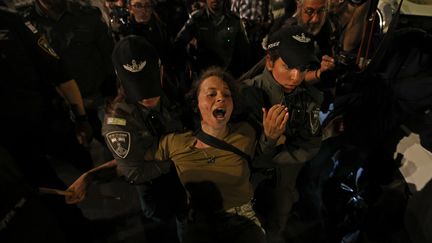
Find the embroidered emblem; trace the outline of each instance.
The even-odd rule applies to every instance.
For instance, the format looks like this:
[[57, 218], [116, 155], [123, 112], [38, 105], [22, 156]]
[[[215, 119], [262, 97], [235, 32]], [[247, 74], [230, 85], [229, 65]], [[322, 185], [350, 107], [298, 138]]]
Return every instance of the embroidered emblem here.
[[48, 42], [48, 41], [45, 36], [41, 36], [38, 40], [38, 42], [37, 42], [40, 48], [42, 49], [50, 55], [58, 59], [59, 59], [59, 57], [56, 52], [52, 49]]
[[296, 35], [292, 36], [294, 39], [300, 42], [305, 43], [309, 43], [311, 40], [312, 39], [308, 37], [307, 38], [303, 32], [301, 35]]
[[106, 134], [106, 139], [108, 143], [111, 148], [115, 153], [115, 154], [121, 158], [126, 158], [130, 150], [130, 134], [129, 132], [119, 131], [113, 131], [115, 132], [110, 132]]
[[126, 119], [112, 117], [108, 117], [110, 118], [107, 118], [107, 124], [112, 125], [117, 125], [126, 126]]
[[133, 59], [132, 62], [132, 64], [127, 64], [123, 65], [124, 69], [125, 69], [130, 72], [134, 72], [133, 73], [141, 71], [145, 66], [146, 65], [146, 61], [140, 62], [138, 65], [135, 59]]
[[320, 126], [320, 122], [319, 115], [320, 111], [319, 108], [315, 108], [317, 109], [313, 109], [309, 114], [309, 118], [310, 130], [312, 135], [316, 135], [319, 130]]

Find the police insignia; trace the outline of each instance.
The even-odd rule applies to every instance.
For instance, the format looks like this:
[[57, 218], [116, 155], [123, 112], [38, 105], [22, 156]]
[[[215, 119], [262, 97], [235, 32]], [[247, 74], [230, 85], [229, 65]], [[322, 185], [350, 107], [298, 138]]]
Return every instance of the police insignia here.
[[45, 36], [41, 36], [38, 40], [38, 44], [41, 48], [42, 49], [50, 55], [58, 59], [59, 59], [59, 57], [56, 52], [52, 49], [48, 42], [48, 41]]
[[110, 147], [115, 153], [115, 154], [121, 158], [126, 158], [130, 150], [130, 134], [129, 132], [119, 131], [113, 131], [115, 132], [110, 132], [106, 134], [106, 138]]
[[319, 108], [315, 108], [317, 109], [313, 109], [309, 114], [309, 116], [310, 130], [313, 135], [316, 135], [319, 130], [320, 126], [319, 112], [320, 112]]
[[108, 117], [110, 118], [107, 118], [107, 124], [113, 125], [117, 125], [126, 126], [126, 119], [112, 117]]

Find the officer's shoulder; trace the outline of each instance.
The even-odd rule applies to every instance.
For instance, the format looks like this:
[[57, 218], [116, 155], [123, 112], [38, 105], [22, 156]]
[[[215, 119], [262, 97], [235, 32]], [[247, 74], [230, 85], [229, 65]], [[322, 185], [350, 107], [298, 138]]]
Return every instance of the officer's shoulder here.
[[69, 10], [74, 13], [78, 15], [83, 15], [96, 16], [100, 17], [102, 14], [99, 8], [95, 6], [88, 5], [84, 5], [79, 3], [74, 2], [70, 2], [68, 5]]
[[204, 18], [206, 15], [206, 10], [203, 8], [204, 9], [200, 9], [195, 11], [191, 13], [191, 17], [189, 18], [193, 19], [197, 19]]
[[15, 10], [8, 8], [0, 6], [0, 13], [7, 18], [8, 17], [12, 17], [18, 15], [18, 14]]
[[262, 88], [264, 83], [264, 79], [262, 74], [259, 74], [249, 79], [244, 80], [243, 83], [247, 86], [251, 86], [257, 88]]
[[132, 115], [137, 108], [135, 105], [124, 102], [120, 102], [116, 103], [110, 104], [108, 108], [106, 113], [118, 118], [126, 118]]

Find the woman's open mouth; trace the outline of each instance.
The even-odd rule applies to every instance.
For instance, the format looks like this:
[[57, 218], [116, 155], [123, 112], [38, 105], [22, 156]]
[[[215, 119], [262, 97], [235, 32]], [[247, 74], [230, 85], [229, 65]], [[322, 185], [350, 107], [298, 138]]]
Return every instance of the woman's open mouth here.
[[217, 119], [223, 119], [225, 118], [226, 110], [223, 108], [216, 108], [213, 112], [213, 116]]

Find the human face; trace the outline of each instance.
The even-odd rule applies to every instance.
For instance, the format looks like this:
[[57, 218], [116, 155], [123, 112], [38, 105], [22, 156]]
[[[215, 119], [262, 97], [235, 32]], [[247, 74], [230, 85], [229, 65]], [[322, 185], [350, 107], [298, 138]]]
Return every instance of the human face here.
[[155, 97], [146, 99], [143, 99], [140, 101], [138, 103], [149, 109], [155, 108], [158, 105], [160, 101], [160, 96]]
[[105, 5], [108, 9], [117, 8], [115, 7], [121, 8], [125, 7], [124, 5], [124, 1], [122, 0], [107, 0], [105, 1]]
[[207, 5], [209, 9], [213, 12], [217, 12], [221, 10], [222, 10], [223, 0], [206, 0]]
[[271, 72], [273, 77], [282, 88], [283, 88], [284, 92], [288, 93], [292, 91], [301, 84], [305, 76], [306, 70], [301, 70], [297, 68], [289, 68], [285, 62], [279, 57], [276, 61], [272, 61], [269, 55], [267, 55], [266, 60], [266, 65], [267, 69]]
[[229, 87], [222, 79], [216, 76], [211, 76], [203, 80], [199, 88], [197, 96], [198, 100], [198, 107], [201, 117], [201, 121], [202, 125], [206, 125], [211, 127], [214, 129], [218, 129], [225, 128], [231, 116], [233, 109], [233, 101]]
[[326, 0], [304, 0], [303, 4], [298, 4], [297, 14], [297, 18], [298, 22], [309, 34], [313, 35], [317, 35], [320, 31], [326, 19], [327, 15], [327, 10]]
[[130, 14], [134, 17], [135, 21], [139, 23], [148, 23], [150, 20], [153, 12], [153, 8], [150, 0], [131, 0], [129, 6], [129, 10]]

